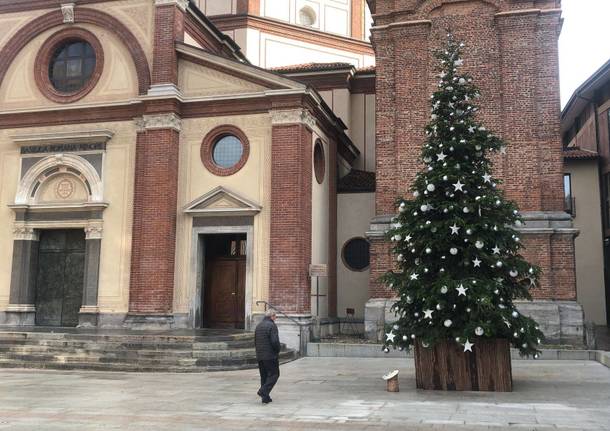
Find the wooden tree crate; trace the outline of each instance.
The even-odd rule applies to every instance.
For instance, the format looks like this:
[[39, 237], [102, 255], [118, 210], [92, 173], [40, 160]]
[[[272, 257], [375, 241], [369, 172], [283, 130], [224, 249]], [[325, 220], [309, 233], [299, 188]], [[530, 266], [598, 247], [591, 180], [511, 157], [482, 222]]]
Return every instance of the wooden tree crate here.
[[510, 352], [510, 346], [507, 339], [476, 339], [471, 352], [463, 352], [463, 346], [451, 340], [446, 341], [429, 348], [424, 348], [420, 343], [416, 343], [415, 350], [416, 384], [418, 389], [440, 390], [512, 392], [512, 374]]

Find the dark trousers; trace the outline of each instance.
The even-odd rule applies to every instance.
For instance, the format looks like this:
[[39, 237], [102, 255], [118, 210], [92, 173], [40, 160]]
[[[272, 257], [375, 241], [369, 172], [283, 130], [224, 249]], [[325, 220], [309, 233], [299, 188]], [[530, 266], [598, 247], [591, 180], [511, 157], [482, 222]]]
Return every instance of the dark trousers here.
[[261, 377], [261, 387], [259, 391], [262, 396], [269, 396], [271, 391], [278, 380], [280, 375], [279, 366], [279, 359], [273, 359], [271, 360], [266, 360], [258, 361], [260, 377]]

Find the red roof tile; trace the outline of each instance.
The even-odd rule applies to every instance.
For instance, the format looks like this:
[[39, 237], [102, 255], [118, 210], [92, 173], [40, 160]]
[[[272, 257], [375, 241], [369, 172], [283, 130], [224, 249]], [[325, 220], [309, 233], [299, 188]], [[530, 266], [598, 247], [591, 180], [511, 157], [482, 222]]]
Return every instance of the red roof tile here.
[[578, 147], [568, 147], [563, 149], [563, 153], [564, 159], [576, 159], [580, 160], [589, 159], [594, 159], [600, 156], [597, 154], [599, 153], [587, 150], [583, 150]]

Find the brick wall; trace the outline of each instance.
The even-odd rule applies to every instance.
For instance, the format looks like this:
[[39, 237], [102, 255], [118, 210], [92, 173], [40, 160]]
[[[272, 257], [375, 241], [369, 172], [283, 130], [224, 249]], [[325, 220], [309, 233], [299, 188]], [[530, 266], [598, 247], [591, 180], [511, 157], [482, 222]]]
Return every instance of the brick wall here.
[[[507, 154], [494, 156], [494, 174], [504, 180], [503, 187], [509, 199], [515, 200], [523, 211], [563, 211], [563, 164], [560, 131], [560, 109], [557, 41], [560, 21], [559, 2], [550, 1], [536, 6], [549, 8], [542, 11], [532, 8], [531, 2], [511, 0], [488, 2], [450, 2], [446, 0], [430, 0], [425, 2], [377, 0], [376, 28], [373, 33], [377, 75], [376, 84], [376, 166], [377, 174], [376, 215], [394, 214], [393, 202], [398, 195], [406, 195], [415, 174], [421, 167], [417, 160], [425, 141], [424, 127], [429, 120], [429, 99], [438, 81], [432, 50], [443, 45], [448, 28], [466, 45], [463, 54], [465, 62], [463, 70], [471, 74], [482, 91], [480, 121], [508, 142]], [[547, 235], [544, 241], [537, 237], [530, 238], [524, 235], [523, 242], [528, 247], [527, 256], [541, 263], [545, 273], [543, 285], [535, 296], [542, 298], [575, 298], [575, 287], [573, 239], [571, 235]], [[387, 254], [388, 246], [375, 239], [372, 244], [370, 293], [372, 297], [387, 297], [393, 294], [377, 282], [377, 278], [392, 266]]]
[[129, 309], [130, 313], [151, 314], [166, 314], [172, 311], [173, 297], [178, 175], [178, 155], [179, 133], [170, 129], [161, 129], [142, 132], [137, 134], [132, 254]]
[[178, 60], [175, 48], [175, 41], [184, 41], [184, 14], [179, 8], [174, 5], [168, 5], [156, 7], [155, 20], [152, 84], [177, 83]]
[[271, 225], [269, 302], [285, 312], [310, 313], [311, 287], [308, 269], [311, 259], [312, 221], [312, 132], [302, 124], [293, 125], [275, 125], [272, 129]]

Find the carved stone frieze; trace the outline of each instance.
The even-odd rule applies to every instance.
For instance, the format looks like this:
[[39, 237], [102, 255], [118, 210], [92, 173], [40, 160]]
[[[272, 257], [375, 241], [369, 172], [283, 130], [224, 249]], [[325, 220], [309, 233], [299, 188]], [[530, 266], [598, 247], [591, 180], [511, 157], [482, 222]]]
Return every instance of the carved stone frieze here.
[[312, 129], [316, 126], [316, 121], [313, 115], [309, 111], [301, 109], [294, 109], [290, 110], [275, 110], [271, 112], [272, 120], [272, 125], [291, 124], [303, 124], [307, 126]]
[[144, 115], [140, 118], [136, 118], [135, 122], [139, 132], [142, 132], [147, 130], [162, 129], [172, 129], [180, 132], [182, 128], [181, 119], [177, 115], [173, 113], [168, 114], [150, 115]]
[[37, 230], [31, 227], [22, 224], [18, 224], [14, 226], [13, 233], [13, 240], [32, 241], [39, 241], [39, 234]]

